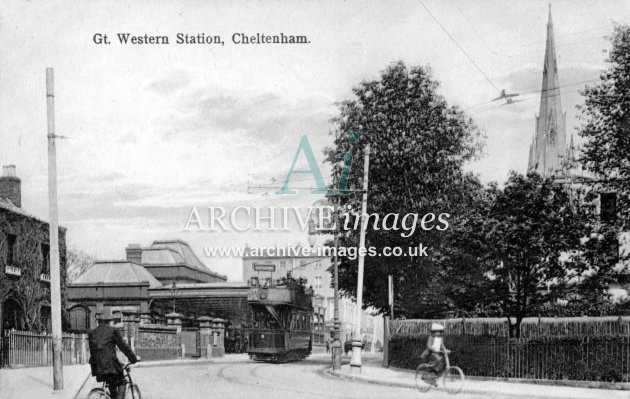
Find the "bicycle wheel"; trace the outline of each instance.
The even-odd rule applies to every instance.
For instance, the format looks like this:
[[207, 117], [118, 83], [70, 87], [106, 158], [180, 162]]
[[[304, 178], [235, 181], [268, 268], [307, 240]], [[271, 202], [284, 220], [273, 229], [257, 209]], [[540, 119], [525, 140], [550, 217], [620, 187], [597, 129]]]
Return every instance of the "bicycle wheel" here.
[[445, 370], [443, 377], [443, 382], [444, 388], [448, 393], [455, 394], [459, 393], [462, 390], [465, 377], [463, 372], [460, 368], [455, 366], [451, 366]]
[[125, 392], [125, 399], [142, 399], [142, 396], [138, 386], [136, 384], [132, 384], [130, 387], [128, 386]]
[[109, 395], [104, 389], [100, 388], [95, 388], [90, 391], [88, 395], [88, 399], [110, 399]]
[[430, 377], [434, 373], [430, 369], [430, 364], [421, 364], [416, 368], [415, 379], [415, 384], [418, 390], [422, 392], [427, 392], [431, 388], [430, 384], [426, 382], [426, 379]]

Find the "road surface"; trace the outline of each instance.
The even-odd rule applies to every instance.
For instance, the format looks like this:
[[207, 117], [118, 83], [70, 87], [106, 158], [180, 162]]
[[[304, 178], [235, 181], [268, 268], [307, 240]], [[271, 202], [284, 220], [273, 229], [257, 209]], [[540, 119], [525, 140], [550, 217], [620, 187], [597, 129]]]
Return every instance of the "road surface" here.
[[[332, 398], [348, 399], [385, 398], [397, 399], [414, 398], [454, 398], [445, 392], [431, 392], [423, 395], [415, 389], [393, 387], [346, 380], [327, 375], [323, 371], [330, 367], [330, 357], [322, 355], [314, 355], [304, 361], [286, 364], [271, 364], [255, 362], [240, 356], [217, 363], [192, 364], [180, 365], [145, 366], [132, 369], [132, 376], [140, 387], [144, 399], [199, 398], [246, 398], [265, 399]], [[97, 385], [88, 383], [77, 397], [85, 398], [91, 387]], [[475, 399], [483, 396], [464, 395], [468, 398]]]

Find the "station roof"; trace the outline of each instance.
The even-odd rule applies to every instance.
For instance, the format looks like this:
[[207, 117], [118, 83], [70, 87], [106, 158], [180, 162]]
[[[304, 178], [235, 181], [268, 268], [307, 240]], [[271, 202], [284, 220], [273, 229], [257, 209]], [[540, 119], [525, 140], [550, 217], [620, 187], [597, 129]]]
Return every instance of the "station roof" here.
[[121, 261], [98, 261], [70, 285], [92, 285], [103, 284], [107, 285], [124, 284], [136, 284], [140, 285], [148, 283], [150, 288], [156, 288], [161, 286], [161, 283], [149, 272], [140, 265], [125, 260]]
[[180, 240], [165, 240], [161, 241], [154, 241], [149, 248], [142, 248], [142, 264], [149, 266], [160, 266], [185, 265], [201, 272], [223, 278], [226, 277], [212, 271], [201, 261], [190, 247], [188, 243]]

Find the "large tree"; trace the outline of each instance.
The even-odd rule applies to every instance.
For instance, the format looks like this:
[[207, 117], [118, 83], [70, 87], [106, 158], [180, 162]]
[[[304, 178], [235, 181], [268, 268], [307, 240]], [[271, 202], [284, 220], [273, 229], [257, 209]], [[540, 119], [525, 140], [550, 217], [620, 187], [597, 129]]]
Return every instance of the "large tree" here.
[[[405, 249], [422, 244], [428, 248], [427, 257], [367, 257], [365, 262], [364, 305], [370, 305], [382, 310], [387, 309], [387, 274], [395, 276], [396, 314], [408, 317], [434, 316], [453, 307], [443, 283], [444, 272], [442, 258], [451, 231], [428, 230], [424, 232], [420, 227], [422, 215], [447, 213], [450, 224], [456, 225], [470, 209], [482, 187], [475, 176], [463, 170], [463, 165], [478, 155], [482, 147], [482, 133], [469, 117], [459, 108], [448, 104], [444, 97], [438, 93], [439, 84], [431, 75], [430, 68], [420, 67], [408, 68], [400, 61], [383, 70], [379, 79], [364, 81], [353, 89], [353, 98], [339, 103], [339, 114], [334, 119], [334, 148], [326, 150], [327, 160], [331, 165], [334, 186], [338, 187], [349, 158], [339, 155], [348, 152], [354, 160], [347, 187], [361, 190], [363, 178], [363, 157], [365, 145], [370, 144], [369, 190], [367, 213], [379, 215], [381, 219], [391, 213], [400, 215], [399, 223], [406, 214], [419, 214], [415, 232], [406, 238], [400, 230], [375, 230], [371, 221], [366, 234], [366, 244], [379, 249], [398, 246]], [[356, 294], [357, 260], [346, 257], [340, 261], [340, 288], [350, 294]], [[349, 195], [334, 196], [331, 200], [340, 202], [344, 209], [361, 210], [361, 194], [356, 192]], [[341, 239], [340, 246], [359, 247], [359, 229], [350, 229]], [[348, 137], [349, 132], [355, 132], [359, 137]]]
[[[616, 26], [611, 37], [611, 48], [608, 59], [609, 67], [600, 74], [600, 79], [595, 85], [586, 87], [581, 93], [585, 98], [584, 104], [578, 107], [583, 124], [579, 128], [579, 135], [586, 139], [581, 152], [580, 160], [585, 168], [594, 174], [593, 178], [584, 181], [590, 190], [585, 200], [592, 202], [598, 202], [598, 195], [614, 196], [616, 203], [615, 209], [602, 200], [602, 212], [610, 214], [602, 220], [592, 220], [597, 229], [594, 235], [598, 238], [591, 241], [584, 254], [594, 270], [587, 281], [591, 287], [580, 296], [585, 304], [605, 304], [609, 285], [615, 273], [620, 271], [619, 261], [627, 267], [630, 253], [626, 247], [624, 251], [618, 251], [619, 234], [630, 229], [630, 29], [630, 25]], [[613, 209], [617, 214], [612, 214]]]
[[593, 86], [588, 86], [581, 92], [585, 97], [585, 103], [579, 107], [583, 123], [579, 129], [579, 134], [586, 139], [581, 152], [581, 160], [585, 168], [597, 175], [597, 179], [591, 182], [595, 192], [616, 191], [619, 203], [618, 209], [621, 216], [618, 220], [620, 229], [629, 229], [630, 211], [630, 26], [616, 26], [611, 39], [612, 47], [609, 53], [609, 67], [601, 73], [598, 83]]
[[589, 213], [584, 204], [575, 198], [575, 192], [570, 188], [535, 174], [524, 176], [514, 173], [509, 178], [503, 190], [498, 191], [481, 230], [483, 255], [478, 258], [488, 266], [487, 272], [491, 302], [498, 305], [503, 315], [509, 318], [511, 335], [518, 336], [519, 326], [524, 317], [537, 315], [543, 306], [565, 298], [580, 287], [580, 279], [590, 266], [581, 256], [585, 238], [590, 236]]

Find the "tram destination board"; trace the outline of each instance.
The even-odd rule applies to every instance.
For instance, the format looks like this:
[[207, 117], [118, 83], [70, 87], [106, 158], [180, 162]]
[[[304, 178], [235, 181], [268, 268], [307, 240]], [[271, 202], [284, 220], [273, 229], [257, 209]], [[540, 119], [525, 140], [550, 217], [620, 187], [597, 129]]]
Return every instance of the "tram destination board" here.
[[275, 272], [277, 267], [273, 264], [264, 264], [254, 263], [253, 266], [253, 270], [259, 272]]

